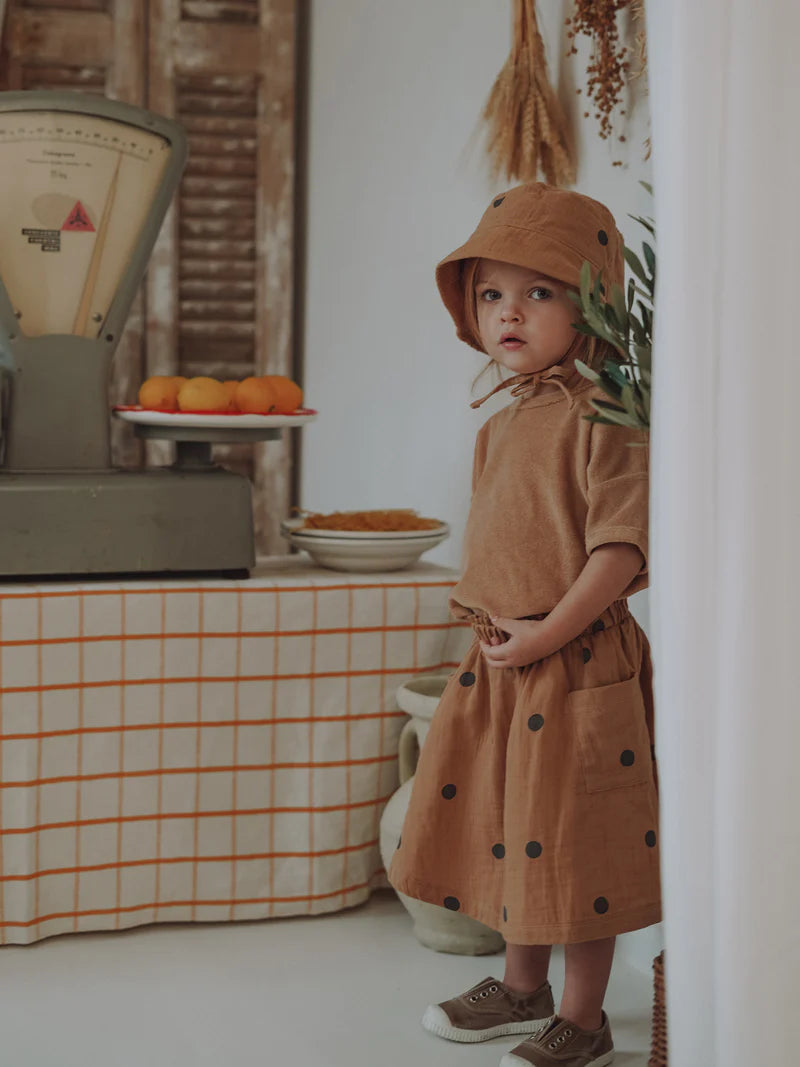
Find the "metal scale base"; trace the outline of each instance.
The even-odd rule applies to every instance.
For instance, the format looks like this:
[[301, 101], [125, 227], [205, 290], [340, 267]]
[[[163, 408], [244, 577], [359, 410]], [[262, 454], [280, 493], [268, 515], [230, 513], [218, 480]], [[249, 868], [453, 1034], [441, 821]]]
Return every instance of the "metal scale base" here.
[[[250, 480], [212, 464], [210, 440], [176, 441], [176, 463], [172, 467], [130, 471], [124, 470], [2, 473], [0, 478], [3, 506], [0, 512], [1, 576], [58, 575], [176, 574], [201, 572], [246, 578], [255, 561]], [[136, 427], [138, 436], [163, 438], [171, 435], [162, 428]], [[227, 442], [236, 431], [218, 431]], [[216, 431], [197, 430], [207, 437]], [[258, 431], [258, 439], [263, 440], [266, 431]], [[279, 429], [268, 433], [278, 438]]]

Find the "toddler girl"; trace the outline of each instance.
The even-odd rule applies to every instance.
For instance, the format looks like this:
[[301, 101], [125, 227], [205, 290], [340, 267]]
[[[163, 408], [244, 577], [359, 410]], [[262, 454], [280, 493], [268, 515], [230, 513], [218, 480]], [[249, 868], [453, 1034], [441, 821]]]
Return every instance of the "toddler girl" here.
[[[607, 208], [586, 196], [534, 182], [495, 197], [468, 242], [437, 266], [437, 285], [460, 338], [514, 374], [502, 383], [517, 399], [489, 419], [478, 432], [461, 578], [451, 593], [450, 610], [473, 626], [476, 638], [444, 692], [422, 751], [408, 812], [388, 876], [394, 888], [412, 897], [458, 911], [502, 932], [507, 944], [504, 980], [488, 978], [459, 996], [428, 1008], [422, 1022], [428, 1030], [450, 1040], [475, 1042], [506, 1034], [532, 1034], [502, 1058], [502, 1067], [601, 1067], [614, 1059], [609, 1021], [602, 1008], [617, 935], [660, 920], [651, 660], [648, 639], [629, 611], [627, 597], [647, 586], [648, 530], [648, 453], [645, 433], [599, 423], [589, 400], [606, 395], [574, 368], [576, 358], [597, 366], [613, 349], [573, 329], [581, 315], [567, 294], [578, 287], [584, 259], [606, 284], [623, 284], [622, 239]], [[557, 1015], [547, 977], [552, 944], [565, 944], [565, 986]]]

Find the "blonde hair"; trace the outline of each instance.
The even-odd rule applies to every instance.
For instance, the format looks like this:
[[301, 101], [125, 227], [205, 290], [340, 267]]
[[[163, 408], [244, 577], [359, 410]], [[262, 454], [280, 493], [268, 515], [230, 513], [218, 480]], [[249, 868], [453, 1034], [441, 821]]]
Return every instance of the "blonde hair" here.
[[[598, 369], [607, 359], [619, 363], [624, 361], [617, 349], [607, 341], [596, 337], [590, 337], [577, 331], [568, 352], [575, 348], [574, 355], [592, 369]], [[482, 347], [482, 342], [479, 329], [475, 288], [475, 281], [480, 260], [477, 256], [462, 261], [461, 271], [464, 299], [464, 315], [465, 325], [476, 342]], [[497, 382], [502, 381], [502, 365], [492, 358], [471, 383], [473, 389], [486, 373], [495, 368]], [[581, 312], [576, 306], [576, 320]]]

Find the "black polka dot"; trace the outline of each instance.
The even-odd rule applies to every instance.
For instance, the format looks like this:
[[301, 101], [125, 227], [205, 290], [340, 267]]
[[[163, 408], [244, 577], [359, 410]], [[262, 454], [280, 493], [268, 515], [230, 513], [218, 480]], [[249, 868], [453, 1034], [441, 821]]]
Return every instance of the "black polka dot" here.
[[493, 207], [498, 208], [505, 198], [505, 196], [503, 196], [496, 198], [493, 202]]
[[526, 844], [525, 849], [526, 853], [529, 858], [538, 858], [542, 852], [542, 845], [537, 841], [531, 841]]
[[584, 647], [582, 650], [583, 663], [588, 663], [592, 656], [591, 650], [587, 647]]
[[465, 672], [461, 674], [459, 679], [460, 683], [463, 687], [467, 687], [472, 686], [475, 682], [475, 677], [474, 673], [470, 672]]
[[645, 835], [645, 842], [648, 847], [651, 848], [655, 847], [657, 838], [654, 830], [649, 830]]
[[598, 230], [598, 240], [601, 245], [607, 245], [609, 240], [608, 235], [605, 230]]
[[441, 792], [443, 797], [448, 800], [453, 798], [456, 794], [457, 790], [455, 784], [447, 784], [442, 788]]
[[599, 914], [605, 914], [609, 908], [609, 903], [607, 899], [601, 896], [594, 901], [594, 910]]
[[460, 907], [460, 903], [458, 899], [451, 896], [449, 896], [444, 899], [444, 905], [448, 910], [458, 911]]
[[544, 726], [544, 717], [538, 713], [531, 716], [528, 721], [528, 726], [531, 731], [538, 731]]
[[602, 619], [598, 619], [593, 623], [592, 628], [592, 633], [596, 633], [605, 630], [605, 624]]
[[505, 848], [503, 844], [499, 843], [492, 846], [492, 852], [495, 857], [499, 859], [504, 858], [505, 854]]
[[505, 905], [503, 908], [503, 920], [507, 922], [507, 910]]
[[633, 765], [635, 760], [635, 755], [632, 750], [626, 749], [620, 754], [620, 761], [622, 765], [628, 767]]

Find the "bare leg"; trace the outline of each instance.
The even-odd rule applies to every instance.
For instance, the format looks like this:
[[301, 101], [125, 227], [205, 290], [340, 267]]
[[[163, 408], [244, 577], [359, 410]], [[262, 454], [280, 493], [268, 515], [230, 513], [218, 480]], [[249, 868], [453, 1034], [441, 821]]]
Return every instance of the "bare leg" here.
[[552, 946], [548, 945], [521, 945], [507, 944], [504, 984], [516, 992], [533, 992], [546, 981], [547, 977]]
[[565, 984], [559, 1014], [586, 1030], [597, 1030], [602, 1024], [602, 1007], [611, 970], [615, 946], [615, 936], [598, 940], [565, 945]]

